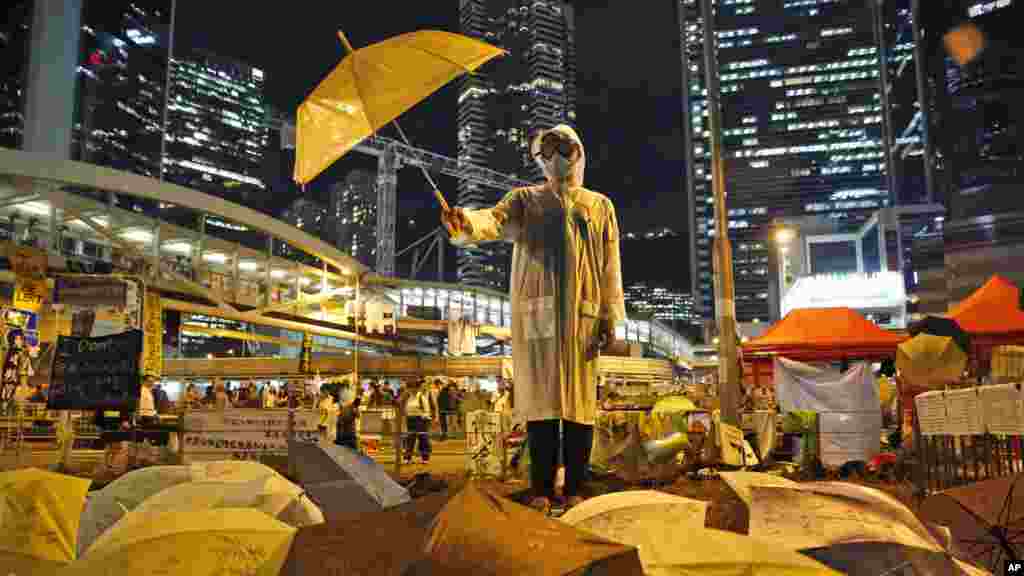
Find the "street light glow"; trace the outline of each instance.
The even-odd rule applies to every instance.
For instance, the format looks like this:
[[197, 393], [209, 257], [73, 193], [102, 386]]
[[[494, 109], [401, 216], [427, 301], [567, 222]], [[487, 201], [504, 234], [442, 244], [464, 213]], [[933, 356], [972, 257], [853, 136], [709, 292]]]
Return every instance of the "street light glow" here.
[[794, 232], [790, 229], [786, 228], [780, 228], [775, 233], [775, 239], [777, 243], [781, 245], [785, 245], [789, 243], [793, 240], [795, 236]]

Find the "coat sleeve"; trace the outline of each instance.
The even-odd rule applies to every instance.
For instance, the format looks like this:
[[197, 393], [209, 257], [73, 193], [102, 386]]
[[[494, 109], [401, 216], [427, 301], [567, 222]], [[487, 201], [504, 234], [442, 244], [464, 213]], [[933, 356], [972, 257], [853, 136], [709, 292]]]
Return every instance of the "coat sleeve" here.
[[601, 296], [600, 317], [614, 326], [626, 320], [622, 282], [620, 252], [620, 236], [615, 209], [610, 200], [606, 200], [607, 218], [604, 231], [604, 259], [601, 279]]
[[521, 189], [515, 189], [506, 194], [502, 200], [492, 208], [476, 210], [466, 210], [465, 214], [469, 223], [469, 228], [463, 234], [452, 238], [452, 244], [463, 245], [502, 240], [513, 242], [517, 240], [522, 226], [525, 206]]

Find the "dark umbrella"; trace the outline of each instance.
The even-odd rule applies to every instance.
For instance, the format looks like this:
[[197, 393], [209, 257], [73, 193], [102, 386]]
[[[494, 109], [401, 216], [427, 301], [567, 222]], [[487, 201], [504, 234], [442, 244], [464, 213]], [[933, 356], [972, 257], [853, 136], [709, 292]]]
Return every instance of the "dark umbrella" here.
[[969, 354], [971, 350], [970, 345], [970, 338], [969, 334], [965, 332], [955, 320], [939, 316], [928, 316], [923, 319], [913, 323], [908, 327], [908, 331], [911, 336], [916, 336], [922, 333], [938, 336], [950, 337], [963, 351]]
[[824, 547], [801, 550], [800, 552], [838, 571], [853, 576], [911, 575], [918, 576], [958, 576], [971, 574], [968, 567], [958, 563], [947, 553], [929, 550], [888, 542], [871, 542], [850, 542]]

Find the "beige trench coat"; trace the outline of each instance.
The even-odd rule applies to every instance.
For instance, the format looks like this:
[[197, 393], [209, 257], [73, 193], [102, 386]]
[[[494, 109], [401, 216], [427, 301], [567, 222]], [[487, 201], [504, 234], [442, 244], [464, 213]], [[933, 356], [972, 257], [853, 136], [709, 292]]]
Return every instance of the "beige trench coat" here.
[[[620, 260], [619, 233], [614, 207], [607, 197], [582, 187], [586, 154], [582, 154], [567, 182], [552, 182], [510, 191], [494, 208], [464, 211], [469, 227], [452, 240], [457, 246], [502, 240], [514, 243], [510, 287], [511, 295], [515, 413], [529, 421], [560, 419], [593, 426], [597, 409], [596, 379], [600, 320], [607, 320], [613, 327], [625, 320]], [[566, 125], [552, 128], [572, 138], [584, 151], [577, 134]]]

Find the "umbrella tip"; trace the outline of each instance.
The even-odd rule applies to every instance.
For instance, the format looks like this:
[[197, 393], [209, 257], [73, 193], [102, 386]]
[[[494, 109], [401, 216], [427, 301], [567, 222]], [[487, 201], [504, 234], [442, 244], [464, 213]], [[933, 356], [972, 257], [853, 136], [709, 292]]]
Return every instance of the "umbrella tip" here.
[[337, 32], [337, 34], [343, 46], [347, 51], [349, 53], [353, 53], [354, 50], [343, 31], [339, 29]]

